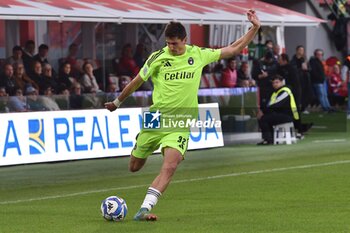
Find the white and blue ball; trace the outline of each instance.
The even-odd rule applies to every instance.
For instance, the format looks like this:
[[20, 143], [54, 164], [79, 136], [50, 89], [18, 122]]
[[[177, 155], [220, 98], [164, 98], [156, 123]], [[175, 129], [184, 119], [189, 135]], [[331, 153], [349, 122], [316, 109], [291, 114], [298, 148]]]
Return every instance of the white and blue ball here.
[[127, 206], [125, 200], [119, 197], [115, 196], [110, 196], [103, 200], [101, 206], [101, 213], [103, 217], [107, 220], [112, 221], [121, 221], [126, 217], [127, 213]]

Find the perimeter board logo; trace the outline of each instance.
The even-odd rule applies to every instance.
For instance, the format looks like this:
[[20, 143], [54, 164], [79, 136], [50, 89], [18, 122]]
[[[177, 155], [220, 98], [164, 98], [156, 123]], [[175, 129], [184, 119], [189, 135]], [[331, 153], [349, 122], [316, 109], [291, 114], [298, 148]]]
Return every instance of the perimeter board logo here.
[[45, 153], [45, 146], [44, 127], [44, 123], [43, 119], [37, 119], [33, 120], [28, 120], [29, 136], [29, 146], [30, 154], [42, 154], [44, 151]]
[[147, 129], [159, 129], [161, 124], [160, 125], [161, 119], [161, 114], [158, 109], [156, 112], [146, 111], [143, 114], [144, 123], [143, 127]]

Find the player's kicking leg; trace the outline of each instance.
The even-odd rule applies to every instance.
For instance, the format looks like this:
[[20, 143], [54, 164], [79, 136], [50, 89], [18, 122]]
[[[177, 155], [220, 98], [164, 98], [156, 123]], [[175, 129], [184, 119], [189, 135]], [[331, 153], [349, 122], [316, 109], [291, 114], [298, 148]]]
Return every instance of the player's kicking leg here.
[[164, 157], [163, 164], [160, 171], [159, 175], [155, 178], [148, 190], [146, 196], [142, 205], [140, 209], [134, 217], [134, 220], [141, 221], [156, 221], [158, 217], [150, 212], [155, 205], [158, 201], [158, 199], [166, 189], [171, 180], [171, 179], [175, 172], [179, 163], [183, 160], [183, 156], [178, 150], [173, 148], [168, 147], [164, 149]]
[[132, 155], [130, 155], [129, 167], [129, 171], [134, 172], [136, 172], [141, 169], [144, 165], [146, 161], [146, 158], [138, 158]]
[[[146, 159], [137, 158], [132, 155], [130, 156], [129, 169], [132, 172], [136, 172], [141, 169], [144, 165], [146, 161]], [[146, 208], [141, 208], [135, 216], [134, 219], [137, 220], [155, 221], [157, 218], [157, 216], [148, 212], [150, 211]]]

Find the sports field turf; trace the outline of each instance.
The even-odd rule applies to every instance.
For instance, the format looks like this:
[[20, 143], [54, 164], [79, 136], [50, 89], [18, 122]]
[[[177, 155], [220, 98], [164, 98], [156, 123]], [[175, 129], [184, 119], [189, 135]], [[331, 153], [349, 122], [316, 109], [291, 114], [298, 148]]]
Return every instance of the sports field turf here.
[[[350, 233], [350, 135], [345, 129], [334, 132], [322, 132], [322, 128], [315, 127], [305, 139], [292, 146], [274, 146], [236, 145], [228, 147], [188, 152], [166, 193], [162, 197], [154, 211], [159, 217], [159, 221], [150, 223], [144, 222], [134, 222], [132, 218], [142, 202], [148, 185], [158, 172], [162, 159], [159, 154], [151, 157], [142, 171], [133, 174], [127, 171], [128, 157], [8, 167], [0, 168], [0, 233], [25, 232], [35, 233], [46, 232], [64, 233], [77, 232], [94, 232], [98, 233], [117, 232], [160, 232], [164, 233], [195, 232], [235, 232], [239, 233], [252, 232], [263, 232]], [[125, 221], [120, 223], [108, 222], [101, 217], [99, 212], [101, 200], [110, 195], [117, 195], [125, 198], [130, 210]]]

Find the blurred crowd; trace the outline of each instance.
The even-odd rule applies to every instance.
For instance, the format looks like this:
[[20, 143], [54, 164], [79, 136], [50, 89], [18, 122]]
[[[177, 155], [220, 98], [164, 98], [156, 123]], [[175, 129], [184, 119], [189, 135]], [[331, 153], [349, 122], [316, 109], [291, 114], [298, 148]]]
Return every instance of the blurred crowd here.
[[286, 85], [292, 90], [299, 111], [307, 115], [310, 110], [321, 111], [329, 113], [339, 110], [347, 109], [348, 113], [348, 118], [350, 118], [350, 103], [349, 99], [350, 83], [349, 77], [350, 71], [350, 55], [342, 59], [332, 56], [325, 58], [323, 50], [319, 48], [315, 49], [313, 55], [307, 58], [304, 47], [300, 45], [296, 47], [294, 55], [290, 58], [287, 54], [280, 51], [280, 46], [269, 40], [264, 45], [260, 57], [250, 57], [250, 59], [242, 59], [243, 56], [229, 59], [225, 62], [221, 62], [213, 66], [211, 70], [204, 69], [204, 74], [202, 78], [202, 87], [248, 87], [255, 86], [259, 87], [259, 105], [260, 109], [264, 109], [268, 103], [273, 90], [271, 82], [271, 78], [276, 75], [282, 76]]
[[[49, 60], [49, 46], [45, 44], [39, 45], [35, 54], [36, 46], [34, 41], [28, 40], [23, 47], [19, 46], [13, 47], [11, 56], [4, 60], [0, 68], [0, 112], [15, 112], [49, 110], [71, 109], [102, 108], [103, 98], [114, 98], [138, 73], [148, 55], [142, 42], [136, 46], [134, 52], [131, 44], [125, 44], [121, 50], [121, 54], [114, 59], [111, 65], [112, 69], [107, 75], [103, 74], [100, 62], [92, 59], [83, 59], [78, 57], [79, 46], [75, 44], [69, 45], [67, 56], [59, 59], [58, 70], [55, 70]], [[269, 40], [263, 45], [261, 56], [247, 57], [239, 56], [204, 67], [200, 84], [200, 88], [216, 88], [259, 87], [259, 107], [264, 108], [272, 92], [271, 78], [276, 74], [281, 75], [294, 94], [300, 112], [308, 113], [311, 107], [320, 106], [324, 112], [331, 112], [338, 108], [345, 108], [349, 92], [350, 56], [343, 59], [332, 57], [325, 59], [322, 49], [315, 49], [313, 56], [307, 59], [303, 45], [297, 46], [295, 53], [291, 58], [286, 54], [280, 52], [280, 46]], [[152, 84], [150, 80], [141, 86], [140, 90], [152, 90]]]
[[[103, 101], [115, 98], [116, 93], [121, 91], [137, 74], [144, 61], [143, 44], [138, 45], [133, 55], [131, 44], [126, 44], [123, 48], [120, 57], [113, 59], [112, 67], [114, 72], [110, 74], [105, 78], [102, 72], [102, 68], [97, 60], [89, 59], [82, 59], [77, 56], [79, 48], [77, 44], [71, 44], [68, 49], [68, 55], [58, 60], [58, 70], [55, 70], [49, 60], [49, 45], [43, 44], [37, 47], [38, 54], [33, 53], [36, 49], [34, 41], [30, 40], [25, 43], [24, 47], [18, 46], [13, 47], [11, 56], [3, 60], [0, 69], [0, 112], [13, 112], [36, 111], [71, 109], [103, 108]], [[146, 90], [152, 90], [151, 84], [147, 81], [141, 89]]]

